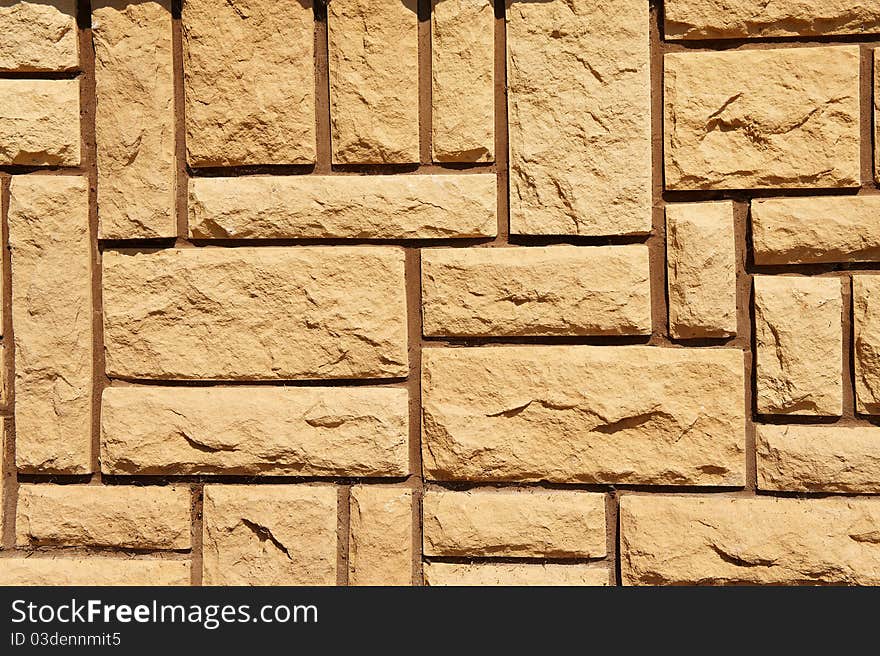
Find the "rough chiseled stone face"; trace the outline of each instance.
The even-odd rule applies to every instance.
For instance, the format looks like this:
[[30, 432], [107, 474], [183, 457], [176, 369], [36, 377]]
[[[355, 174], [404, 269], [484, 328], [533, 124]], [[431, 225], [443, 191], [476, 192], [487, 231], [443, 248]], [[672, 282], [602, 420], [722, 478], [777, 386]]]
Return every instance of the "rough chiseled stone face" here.
[[497, 586], [609, 586], [609, 572], [606, 567], [584, 564], [489, 563], [461, 563], [427, 562], [424, 566], [425, 583], [430, 586], [465, 586], [474, 587]]
[[718, 52], [676, 53], [665, 55], [665, 125], [665, 180], [667, 189], [751, 189], [782, 187], [855, 187], [859, 186], [859, 47], [843, 46]]
[[407, 586], [412, 584], [413, 538], [413, 497], [411, 489], [370, 485], [356, 485], [351, 488], [349, 554], [349, 585]]
[[0, 165], [59, 166], [76, 166], [80, 165], [79, 80], [51, 79], [28, 80], [24, 79], [1, 79], [0, 84]]
[[880, 414], [880, 277], [868, 275], [853, 275], [853, 316], [856, 406], [858, 413], [874, 415]]
[[0, 572], [0, 586], [185, 586], [190, 584], [190, 562], [186, 560], [96, 557], [29, 557], [5, 558]]
[[76, 26], [76, 0], [3, 0], [0, 4], [0, 71], [64, 71], [76, 69], [79, 65], [78, 46]]

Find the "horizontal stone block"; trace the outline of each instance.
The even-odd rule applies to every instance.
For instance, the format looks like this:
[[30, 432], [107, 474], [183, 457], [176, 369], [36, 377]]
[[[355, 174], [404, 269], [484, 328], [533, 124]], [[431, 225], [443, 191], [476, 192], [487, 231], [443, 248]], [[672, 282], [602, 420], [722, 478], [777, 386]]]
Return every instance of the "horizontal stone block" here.
[[0, 41], [0, 71], [66, 71], [78, 68], [79, 64], [76, 16], [77, 0], [49, 0], [29, 1], [7, 0], [0, 4], [0, 34], [4, 35]]
[[0, 165], [57, 166], [78, 166], [80, 162], [80, 131], [79, 80], [31, 79], [0, 79]]
[[32, 556], [7, 558], [0, 569], [0, 586], [189, 586], [191, 577], [189, 560], [173, 560], [167, 559], [88, 557], [50, 558]]
[[424, 564], [424, 575], [426, 584], [430, 586], [465, 586], [474, 587], [497, 586], [608, 586], [610, 578], [608, 568], [603, 565], [581, 564], [488, 563], [452, 563], [430, 562]]

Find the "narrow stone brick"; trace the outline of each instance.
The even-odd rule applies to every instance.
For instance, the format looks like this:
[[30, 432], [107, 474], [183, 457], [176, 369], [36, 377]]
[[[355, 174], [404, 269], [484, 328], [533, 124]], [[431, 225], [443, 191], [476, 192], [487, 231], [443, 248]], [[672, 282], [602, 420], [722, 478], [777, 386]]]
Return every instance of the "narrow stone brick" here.
[[419, 162], [418, 83], [418, 21], [416, 0], [344, 0], [330, 3], [327, 8], [328, 20], [332, 155], [334, 164], [411, 163]]
[[79, 166], [80, 160], [79, 80], [46, 80], [2, 79], [0, 83], [0, 165], [61, 166]]
[[356, 485], [351, 488], [350, 517], [350, 531], [349, 584], [359, 586], [407, 586], [412, 584], [413, 537], [412, 514], [412, 491], [405, 488], [396, 488], [371, 485]]
[[88, 557], [54, 558], [29, 557], [4, 558], [0, 572], [0, 586], [188, 586], [190, 582], [190, 561], [165, 559]]
[[323, 387], [273, 388], [269, 387], [199, 388], [137, 386], [108, 388], [103, 393], [101, 463], [104, 473], [124, 475], [165, 475], [198, 474], [383, 477], [408, 475], [407, 396], [405, 388]]
[[530, 481], [680, 485], [744, 485], [745, 426], [743, 353], [734, 349], [677, 349], [636, 346], [531, 346], [440, 349], [423, 349], [423, 460], [426, 477], [437, 480]]
[[462, 492], [428, 489], [423, 500], [424, 555], [429, 556], [501, 556], [579, 558], [602, 558], [606, 552], [605, 521], [605, 497], [601, 494], [579, 491], [543, 490], [526, 489], [514, 490], [481, 489]]
[[227, 486], [207, 485], [204, 490], [204, 537], [203, 580], [205, 585], [335, 585], [337, 556], [337, 492], [335, 487], [324, 485], [287, 485]]
[[516, 248], [428, 249], [422, 250], [422, 286], [424, 333], [431, 336], [556, 335], [646, 335], [651, 333], [651, 315], [648, 250], [643, 244], [593, 247], [561, 246]]
[[489, 162], [494, 160], [494, 11], [490, 0], [433, 0], [432, 23], [432, 81], [433, 157], [435, 161], [450, 162]]
[[858, 45], [716, 52], [665, 54], [665, 177], [667, 189], [739, 189], [825, 187], [856, 187], [860, 185], [859, 88], [860, 58]]
[[666, 206], [669, 323], [670, 334], [676, 338], [701, 338], [735, 336], [737, 327], [736, 274], [736, 259], [732, 201], [717, 202], [671, 204]]
[[30, 472], [79, 474], [91, 472], [92, 320], [91, 263], [87, 180], [81, 177], [28, 175], [12, 177], [8, 220], [12, 278], [12, 308], [15, 342], [15, 400], [16, 457], [19, 470]]
[[182, 13], [188, 160], [195, 167], [271, 164], [309, 164], [315, 161], [315, 123], [314, 20], [312, 0], [234, 0], [218, 3], [213, 0], [184, 0]]
[[684, 497], [623, 495], [620, 505], [621, 539], [621, 575], [625, 585], [701, 584], [842, 584], [877, 585], [880, 581], [880, 545], [877, 528], [880, 517], [880, 500], [850, 499], [803, 499], [759, 497]]
[[521, 563], [473, 563], [467, 564], [430, 562], [424, 564], [425, 583], [430, 586], [466, 586], [473, 587], [496, 586], [605, 586], [609, 585], [610, 576], [607, 567], [588, 564], [543, 564]]
[[853, 275], [853, 314], [856, 408], [859, 413], [873, 415], [880, 414], [880, 277], [868, 275]]
[[497, 231], [496, 179], [494, 174], [454, 175], [280, 176], [224, 178], [193, 178], [189, 185], [189, 232], [195, 239], [304, 238], [410, 239], [468, 237], [494, 237]]
[[106, 366], [109, 376], [152, 379], [214, 379], [221, 380], [379, 378], [403, 377], [407, 375], [406, 314], [402, 248], [322, 247], [276, 248], [223, 248], [171, 249], [148, 254], [104, 253], [103, 290]]
[[175, 178], [174, 92], [172, 60], [171, 0], [132, 3], [128, 0], [96, 0], [92, 5], [97, 105], [96, 126], [98, 178], [98, 213], [101, 237], [107, 239], [151, 238], [177, 236], [174, 210]]
[[873, 93], [874, 157], [874, 180], [880, 183], [880, 48], [875, 48], [873, 52]]
[[839, 196], [811, 197], [756, 199], [751, 202], [752, 236], [754, 263], [758, 265], [773, 265], [880, 261], [880, 196]]
[[23, 484], [19, 486], [16, 525], [18, 546], [87, 546], [150, 549], [183, 550], [191, 548], [191, 495], [188, 487], [150, 487], [77, 485]]
[[628, 235], [648, 233], [651, 229], [651, 178], [649, 46], [649, 5], [644, 2], [607, 2], [603, 0], [554, 0], [542, 2], [515, 2], [508, 5], [507, 45], [510, 164], [510, 214], [512, 234]]
[[76, 0], [7, 0], [0, 4], [0, 71], [64, 71], [76, 69], [79, 65], [76, 19]]
[[840, 416], [842, 411], [842, 303], [840, 279], [834, 277], [754, 276], [754, 299], [757, 376], [757, 410], [763, 414], [778, 414]]
[[817, 492], [873, 493], [880, 492], [880, 430], [874, 427], [854, 427], [791, 425], [758, 425], [757, 431], [758, 489], [778, 491]]

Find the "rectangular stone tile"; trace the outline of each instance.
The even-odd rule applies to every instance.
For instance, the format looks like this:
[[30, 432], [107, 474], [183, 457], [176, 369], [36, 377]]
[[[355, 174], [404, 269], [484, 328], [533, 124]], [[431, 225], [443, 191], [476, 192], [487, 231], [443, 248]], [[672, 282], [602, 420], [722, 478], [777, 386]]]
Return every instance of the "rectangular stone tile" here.
[[205, 379], [228, 380], [391, 378], [407, 375], [406, 316], [403, 249], [377, 247], [195, 248], [131, 254], [107, 251], [103, 257], [103, 286], [106, 368], [111, 377], [158, 379]]
[[77, 0], [4, 0], [0, 5], [0, 71], [65, 71], [77, 69], [79, 65], [76, 18]]
[[715, 52], [665, 54], [665, 121], [664, 130], [666, 187], [672, 190], [853, 187], [860, 185], [859, 87], [860, 59], [858, 46], [830, 46]]
[[356, 485], [351, 488], [349, 543], [349, 585], [362, 586], [412, 586], [413, 560], [413, 497], [411, 489], [371, 485]]
[[755, 351], [757, 386], [757, 411], [762, 414], [840, 416], [842, 412], [842, 309], [841, 280], [834, 277], [772, 276], [754, 276]]
[[96, 0], [92, 5], [97, 104], [96, 127], [98, 175], [98, 212], [100, 237], [107, 239], [126, 239], [176, 236], [175, 198], [175, 122], [172, 47], [171, 0], [158, 0], [134, 3], [129, 0]]
[[877, 528], [880, 517], [880, 499], [805, 499], [758, 497], [684, 497], [623, 495], [620, 506], [621, 540], [621, 573], [624, 585], [707, 584], [839, 584], [878, 585], [880, 581], [880, 545]]
[[880, 116], [880, 48], [875, 48], [873, 52], [873, 113], [874, 147], [874, 180], [880, 182], [880, 119], [877, 118]]
[[345, 0], [330, 3], [327, 8], [328, 21], [332, 153], [333, 164], [415, 163], [419, 161], [418, 84], [418, 21], [416, 0]]
[[123, 475], [168, 475], [197, 474], [382, 477], [408, 475], [408, 395], [404, 388], [326, 387], [209, 387], [199, 388], [131, 386], [107, 388], [103, 394], [102, 412], [101, 465], [105, 473]]
[[8, 220], [12, 278], [12, 308], [15, 342], [15, 400], [16, 454], [18, 469], [28, 472], [80, 474], [91, 471], [92, 327], [91, 262], [87, 179], [81, 177], [28, 175], [12, 177]]
[[602, 558], [606, 552], [605, 513], [605, 495], [581, 491], [518, 489], [481, 489], [466, 491], [430, 489], [424, 493], [423, 508], [424, 556], [488, 557], [493, 556], [513, 557]]
[[648, 335], [651, 331], [651, 317], [648, 250], [643, 244], [590, 247], [562, 246], [513, 248], [423, 249], [422, 254], [422, 288], [424, 333], [429, 336], [612, 335]]
[[856, 407], [858, 413], [873, 415], [880, 414], [880, 277], [869, 275], [854, 275], [852, 280], [853, 288], [853, 317]]
[[80, 165], [79, 80], [33, 79], [0, 79], [0, 165], [57, 166], [76, 166]]
[[494, 13], [492, 3], [488, 0], [433, 0], [432, 21], [432, 142], [434, 162], [494, 162]]
[[30, 556], [4, 559], [0, 568], [0, 586], [190, 586], [190, 561], [152, 558], [128, 558], [86, 557], [51, 558]]
[[438, 480], [535, 481], [677, 485], [744, 485], [745, 427], [743, 352], [733, 349], [693, 349], [638, 346], [508, 346], [503, 347], [423, 349], [423, 458], [426, 477]]
[[608, 568], [603, 565], [581, 564], [492, 563], [452, 563], [430, 562], [424, 564], [425, 583], [430, 586], [463, 586], [476, 587], [499, 586], [608, 586], [610, 578]]
[[198, 239], [292, 238], [416, 239], [466, 237], [494, 237], [497, 231], [496, 180], [495, 174], [439, 175], [361, 175], [252, 176], [232, 178], [191, 178], [189, 185], [189, 236]]
[[651, 229], [651, 176], [649, 46], [649, 4], [642, 2], [611, 3], [600, 0], [515, 1], [508, 4], [507, 47], [510, 162], [510, 205], [511, 233], [520, 234], [628, 235], [648, 233]]
[[183, 4], [183, 35], [188, 161], [194, 167], [276, 164], [310, 164], [316, 160], [315, 121], [314, 18], [312, 0], [240, 0], [218, 3], [213, 0], [185, 0]]

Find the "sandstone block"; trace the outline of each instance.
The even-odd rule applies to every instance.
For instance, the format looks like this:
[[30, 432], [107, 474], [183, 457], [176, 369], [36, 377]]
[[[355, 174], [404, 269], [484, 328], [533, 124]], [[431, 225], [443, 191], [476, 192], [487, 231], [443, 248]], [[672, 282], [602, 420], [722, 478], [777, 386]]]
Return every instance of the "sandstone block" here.
[[880, 181], [880, 120], [877, 119], [880, 114], [880, 48], [874, 48], [873, 67], [874, 74], [873, 83], [873, 93], [874, 157], [874, 177], [875, 181]]
[[149, 254], [104, 253], [103, 288], [106, 364], [109, 376], [132, 378], [205, 379], [229, 380], [288, 379], [379, 378], [403, 377], [407, 374], [406, 315], [402, 249], [373, 247], [225, 248], [170, 249]]
[[1, 79], [0, 84], [0, 165], [61, 166], [78, 166], [80, 162], [79, 86], [78, 80], [53, 80]]
[[621, 571], [624, 584], [635, 585], [692, 584], [844, 584], [877, 585], [880, 580], [880, 540], [877, 528], [880, 517], [880, 501], [860, 499], [808, 499], [753, 497], [748, 498], [643, 496], [626, 495], [621, 498]]
[[3, 560], [3, 565], [0, 569], [0, 586], [188, 586], [190, 582], [190, 561], [165, 559], [88, 557], [54, 558], [16, 557]]
[[592, 247], [562, 246], [514, 248], [428, 249], [422, 250], [422, 287], [424, 330], [425, 335], [482, 336], [507, 335], [646, 335], [651, 333], [651, 315], [648, 250], [643, 244]]
[[853, 275], [853, 316], [856, 408], [859, 413], [874, 415], [880, 413], [880, 278], [869, 275]]
[[495, 236], [497, 230], [496, 185], [495, 174], [449, 175], [297, 176], [283, 177], [193, 178], [189, 186], [189, 230], [192, 237], [198, 239], [297, 238], [409, 239]]
[[203, 580], [205, 585], [335, 585], [337, 554], [337, 493], [335, 487], [324, 485], [285, 485], [229, 486], [207, 485], [204, 490], [204, 541]]
[[665, 177], [667, 189], [710, 189], [832, 187], [858, 187], [860, 182], [859, 163], [859, 82], [860, 58], [858, 46], [842, 46], [718, 52], [676, 53], [665, 55]]
[[16, 456], [18, 469], [29, 472], [79, 474], [91, 472], [92, 320], [91, 263], [87, 180], [81, 177], [28, 175], [12, 177], [8, 220], [12, 276], [12, 309], [15, 343], [15, 396]]
[[76, 69], [79, 65], [76, 19], [76, 0], [4, 0], [0, 5], [0, 71], [64, 71]]
[[424, 564], [425, 583], [430, 586], [467, 586], [474, 587], [497, 586], [608, 586], [610, 577], [607, 567], [588, 564], [544, 564], [522, 563], [473, 563], [469, 564], [430, 562]]
[[840, 279], [833, 277], [754, 276], [754, 299], [757, 376], [757, 407], [760, 414], [775, 414], [840, 416], [842, 412], [842, 303]]
[[508, 4], [507, 42], [511, 233], [520, 234], [622, 235], [648, 233], [651, 229], [651, 179], [649, 47], [649, 6], [634, 0], [612, 3], [597, 0], [552, 0], [548, 2], [514, 2]]
[[531, 346], [440, 349], [423, 350], [423, 453], [425, 476], [436, 480], [533, 481], [683, 485], [744, 485], [745, 424], [743, 354], [735, 349], [680, 349], [639, 346]]
[[365, 586], [408, 586], [412, 584], [413, 536], [413, 492], [406, 488], [369, 485], [356, 485], [351, 488], [350, 515], [350, 527], [349, 584]]

